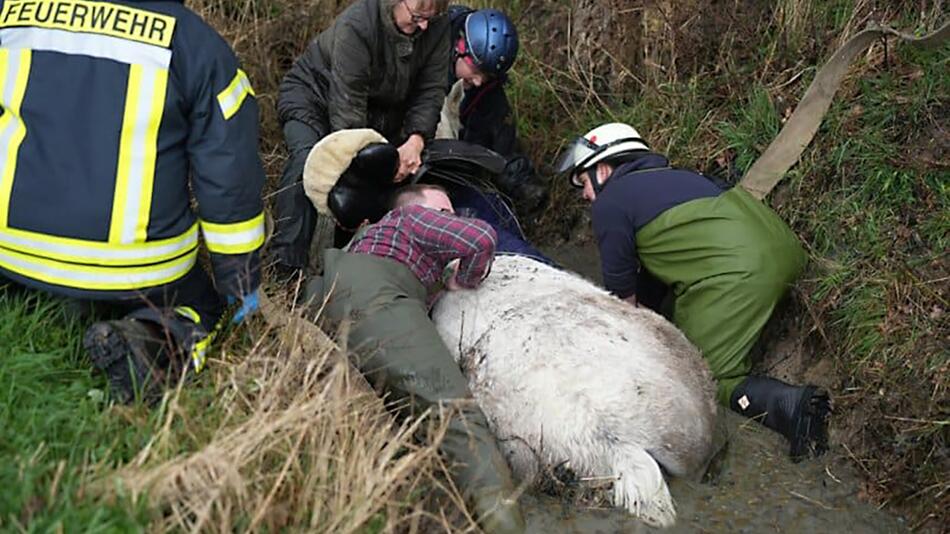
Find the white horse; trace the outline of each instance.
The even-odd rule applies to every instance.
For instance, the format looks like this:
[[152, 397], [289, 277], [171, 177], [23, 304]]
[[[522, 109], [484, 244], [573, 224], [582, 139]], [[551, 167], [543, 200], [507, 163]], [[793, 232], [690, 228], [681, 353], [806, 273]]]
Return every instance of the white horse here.
[[433, 320], [469, 381], [473, 395], [488, 418], [516, 476], [530, 482], [541, 467], [567, 463], [579, 476], [614, 477], [613, 502], [653, 526], [668, 526], [675, 522], [675, 509], [660, 466], [673, 476], [690, 476], [703, 469], [712, 453], [716, 407], [713, 379], [698, 350], [667, 320], [647, 309], [632, 307], [578, 276], [521, 256], [498, 256], [490, 275], [478, 290], [447, 292], [434, 307]]

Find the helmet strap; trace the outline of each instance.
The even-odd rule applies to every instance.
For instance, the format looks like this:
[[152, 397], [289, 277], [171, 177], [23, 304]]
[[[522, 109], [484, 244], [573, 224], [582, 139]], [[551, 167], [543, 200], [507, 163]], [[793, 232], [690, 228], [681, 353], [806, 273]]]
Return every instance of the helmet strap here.
[[473, 67], [477, 68], [474, 57], [467, 47], [467, 44], [464, 36], [458, 39], [455, 46], [453, 48], [454, 60], [462, 59]]
[[603, 186], [600, 182], [597, 177], [597, 169], [598, 165], [596, 164], [586, 170], [587, 175], [592, 187], [593, 191], [598, 195], [602, 192]]

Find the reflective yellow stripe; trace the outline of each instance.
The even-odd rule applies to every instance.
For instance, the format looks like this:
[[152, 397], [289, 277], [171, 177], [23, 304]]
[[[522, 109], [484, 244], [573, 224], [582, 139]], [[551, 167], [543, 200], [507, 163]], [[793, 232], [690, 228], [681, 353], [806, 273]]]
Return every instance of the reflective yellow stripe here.
[[229, 224], [222, 224], [212, 223], [202, 220], [200, 221], [204, 237], [209, 250], [214, 253], [227, 254], [242, 254], [254, 251], [263, 244], [265, 235], [264, 216], [263, 212], [257, 216], [246, 221]]
[[191, 353], [191, 358], [195, 374], [201, 373], [206, 363], [208, 349], [215, 335], [214, 332], [204, 338], [196, 342], [193, 347]]
[[[202, 338], [194, 340], [190, 353], [193, 369], [196, 374], [201, 372], [206, 363], [208, 348], [218, 333], [223, 327], [225, 323], [225, 319], [221, 319], [211, 332]], [[186, 306], [181, 306], [174, 309], [176, 313], [191, 320], [197, 325], [201, 325], [201, 320], [200, 316], [192, 307]]]
[[0, 228], [5, 228], [8, 222], [9, 208], [19, 148], [26, 134], [26, 127], [21, 117], [20, 108], [25, 94], [31, 63], [31, 51], [26, 49], [14, 50], [0, 48], [0, 104], [3, 108], [3, 114], [0, 118], [0, 159], [2, 166], [0, 170]]
[[141, 243], [145, 241], [154, 179], [158, 132], [163, 112], [168, 72], [164, 69], [134, 64], [130, 66], [121, 136], [109, 237], [109, 242], [115, 244]]
[[188, 318], [193, 321], [196, 325], [200, 325], [201, 323], [200, 315], [192, 308], [188, 306], [175, 307], [174, 311], [178, 314]]
[[184, 276], [195, 264], [197, 256], [197, 249], [180, 258], [149, 266], [121, 267], [106, 267], [79, 265], [31, 256], [6, 249], [0, 248], [0, 267], [29, 278], [46, 283], [87, 290], [135, 290], [167, 284]]
[[73, 263], [109, 266], [137, 266], [153, 264], [176, 258], [196, 248], [198, 243], [198, 224], [196, 223], [180, 236], [138, 244], [126, 245], [51, 236], [12, 228], [0, 229], [0, 247], [30, 255]]
[[227, 120], [237, 113], [248, 94], [254, 96], [256, 95], [244, 70], [238, 69], [236, 75], [227, 87], [217, 95], [218, 102], [224, 117]]
[[139, 65], [131, 65], [129, 72], [120, 142], [119, 154], [109, 236], [108, 241], [115, 244], [122, 242], [125, 212], [128, 194], [129, 177], [132, 162], [133, 142], [136, 113], [138, 107], [139, 93], [143, 67]]

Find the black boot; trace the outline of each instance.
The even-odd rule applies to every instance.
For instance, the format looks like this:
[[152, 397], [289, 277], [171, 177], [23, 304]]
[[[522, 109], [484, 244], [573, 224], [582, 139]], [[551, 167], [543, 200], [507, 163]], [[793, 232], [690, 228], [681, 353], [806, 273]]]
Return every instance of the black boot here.
[[114, 398], [120, 403], [128, 404], [139, 398], [148, 405], [153, 405], [161, 398], [166, 382], [179, 376], [172, 368], [172, 363], [178, 360], [173, 354], [168, 341], [161, 334], [161, 329], [153, 323], [127, 319], [123, 320], [97, 322], [86, 331], [83, 344], [94, 366], [106, 374]]
[[769, 377], [750, 376], [737, 386], [731, 397], [730, 408], [741, 415], [759, 420], [763, 425], [785, 436], [790, 443], [790, 457], [796, 462], [809, 455], [819, 456], [827, 450], [827, 419], [831, 411], [831, 402], [826, 392], [814, 386], [793, 386]]
[[535, 172], [532, 164], [525, 156], [517, 155], [509, 159], [503, 172], [496, 178], [496, 184], [500, 191], [511, 198], [520, 214], [529, 218], [540, 214], [546, 207], [549, 200], [549, 194], [548, 189]]

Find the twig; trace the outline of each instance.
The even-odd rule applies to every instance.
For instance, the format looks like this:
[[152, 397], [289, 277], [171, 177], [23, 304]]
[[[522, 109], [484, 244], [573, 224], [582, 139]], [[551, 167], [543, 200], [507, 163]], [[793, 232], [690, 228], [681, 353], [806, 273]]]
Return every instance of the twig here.
[[791, 490], [788, 490], [790, 494], [796, 497], [830, 511], [835, 510], [835, 508], [828, 506], [821, 502]]
[[837, 483], [841, 484], [841, 480], [836, 477], [830, 470], [828, 466], [825, 466], [825, 471], [828, 476]]
[[873, 476], [870, 472], [865, 466], [863, 462], [856, 457], [856, 456], [850, 449], [846, 443], [842, 443], [842, 445], [848, 453], [853, 460], [869, 475], [867, 476]]

